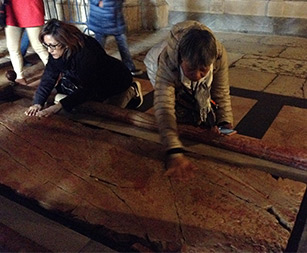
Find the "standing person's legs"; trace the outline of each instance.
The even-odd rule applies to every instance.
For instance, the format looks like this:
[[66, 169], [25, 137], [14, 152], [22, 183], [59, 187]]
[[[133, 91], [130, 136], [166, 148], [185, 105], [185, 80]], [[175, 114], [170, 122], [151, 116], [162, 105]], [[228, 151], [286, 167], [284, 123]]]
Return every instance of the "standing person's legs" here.
[[21, 46], [20, 50], [23, 57], [26, 55], [28, 47], [29, 47], [29, 39], [27, 35], [27, 32], [23, 29], [24, 30], [22, 35], [21, 42]]
[[103, 48], [104, 48], [106, 41], [107, 35], [98, 33], [95, 33], [95, 39], [100, 43]]
[[27, 33], [23, 27], [24, 32], [23, 30], [23, 32], [21, 40], [21, 55], [22, 53], [24, 67], [28, 66], [32, 66], [33, 65], [32, 63], [27, 61], [25, 57], [30, 43], [29, 40]]
[[47, 51], [41, 43], [40, 44], [39, 38], [39, 34], [41, 30], [41, 27], [30, 27], [25, 29], [28, 35], [31, 45], [36, 54], [38, 54], [44, 65], [46, 65], [48, 61], [48, 57], [49, 55]]
[[6, 26], [5, 31], [7, 46], [10, 56], [11, 61], [13, 68], [16, 73], [17, 77], [16, 79], [24, 79], [23, 70], [23, 61], [22, 56], [20, 50], [20, 45], [22, 30], [23, 29], [18, 27], [12, 26]]
[[132, 60], [132, 58], [129, 49], [126, 36], [125, 34], [121, 34], [119, 35], [115, 35], [115, 37], [120, 54], [122, 61], [128, 68], [131, 71], [135, 70], [135, 66]]

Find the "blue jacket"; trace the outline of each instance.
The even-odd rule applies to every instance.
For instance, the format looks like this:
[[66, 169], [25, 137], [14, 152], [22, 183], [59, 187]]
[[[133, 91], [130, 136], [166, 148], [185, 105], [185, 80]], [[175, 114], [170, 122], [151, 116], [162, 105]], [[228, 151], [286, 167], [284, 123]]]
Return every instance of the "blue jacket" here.
[[110, 35], [116, 35], [125, 34], [126, 30], [125, 22], [122, 10], [123, 6], [123, 0], [103, 0], [103, 6], [101, 9], [98, 5], [100, 0], [90, 0], [90, 8], [88, 21], [88, 25], [89, 29], [95, 33]]

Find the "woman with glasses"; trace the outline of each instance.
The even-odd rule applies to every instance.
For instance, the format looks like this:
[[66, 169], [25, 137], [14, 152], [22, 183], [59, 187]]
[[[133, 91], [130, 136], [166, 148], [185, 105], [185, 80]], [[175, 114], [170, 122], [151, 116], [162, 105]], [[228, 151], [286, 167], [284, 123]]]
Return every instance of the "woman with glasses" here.
[[[50, 19], [44, 26], [40, 34], [39, 38], [42, 44], [49, 51], [49, 59], [34, 98], [33, 104], [25, 113], [30, 116], [49, 116], [57, 112], [63, 108], [67, 111], [71, 111], [76, 106], [86, 101], [91, 100], [105, 101], [123, 108], [127, 106], [131, 99], [135, 99], [136, 107], [140, 106], [142, 102], [142, 96], [140, 83], [134, 82], [131, 74], [128, 68], [119, 60], [106, 54], [106, 53], [99, 43], [93, 38], [84, 34], [75, 26], [55, 19]], [[57, 103], [46, 108], [44, 108], [45, 103], [54, 88], [56, 89], [62, 99]]]
[[17, 77], [15, 81], [20, 84], [26, 85], [27, 83], [24, 77], [23, 68], [23, 57], [20, 50], [21, 38], [24, 29], [24, 27], [26, 31], [33, 49], [39, 56], [45, 65], [48, 60], [48, 54], [44, 47], [41, 44], [38, 38], [41, 29], [44, 22], [44, 5], [43, 0], [26, 0], [22, 1], [6, 1], [6, 24], [5, 31], [7, 46], [10, 56], [11, 61], [13, 68], [16, 73]]

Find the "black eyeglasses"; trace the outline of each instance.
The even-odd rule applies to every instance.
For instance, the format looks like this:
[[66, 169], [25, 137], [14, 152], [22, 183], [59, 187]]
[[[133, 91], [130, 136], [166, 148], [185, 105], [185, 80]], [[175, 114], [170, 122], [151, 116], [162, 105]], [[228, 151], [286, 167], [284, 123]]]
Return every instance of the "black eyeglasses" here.
[[54, 45], [55, 44], [49, 44], [49, 45], [45, 43], [42, 43], [43, 46], [48, 49], [49, 48], [52, 50], [56, 50], [56, 47], [60, 45], [60, 43], [58, 43]]

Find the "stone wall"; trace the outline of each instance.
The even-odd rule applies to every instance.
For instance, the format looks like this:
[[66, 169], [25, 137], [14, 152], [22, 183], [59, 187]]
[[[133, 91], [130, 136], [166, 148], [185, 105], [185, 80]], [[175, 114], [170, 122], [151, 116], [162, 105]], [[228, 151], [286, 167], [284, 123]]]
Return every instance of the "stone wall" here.
[[[124, 5], [124, 13], [126, 21], [128, 33], [143, 30], [157, 30], [181, 21], [189, 19], [197, 20], [205, 24], [215, 31], [229, 31], [249, 33], [264, 33], [284, 35], [291, 35], [307, 37], [307, 0], [204, 0], [125, 0]], [[88, 4], [89, 0], [44, 0], [46, 8], [46, 18], [55, 17], [61, 19], [68, 20], [80, 24], [81, 29], [86, 29], [86, 17], [89, 11]]]
[[244, 15], [259, 16], [272, 17], [295, 18], [300, 18], [307, 19], [307, 0], [167, 0], [171, 11], [197, 12], [202, 13], [221, 14]]
[[307, 37], [307, 0], [221, 0], [167, 0], [169, 7], [169, 21], [170, 25], [189, 19], [200, 21], [215, 31], [237, 32], [250, 33], [264, 33], [269, 34], [298, 36], [303, 37]]
[[168, 25], [168, 5], [166, 0], [126, 0], [124, 4], [124, 13], [128, 31], [134, 31], [143, 29], [150, 30], [154, 30], [159, 29]]
[[[137, 31], [143, 29], [150, 30], [154, 30], [159, 29], [168, 25], [168, 3], [164, 0], [125, 0], [123, 9], [127, 27], [128, 32], [133, 31]], [[85, 25], [87, 20], [87, 16], [89, 12], [89, 0], [44, 0], [45, 5], [46, 19], [55, 18], [72, 22], [80, 25], [83, 30], [87, 27]]]

